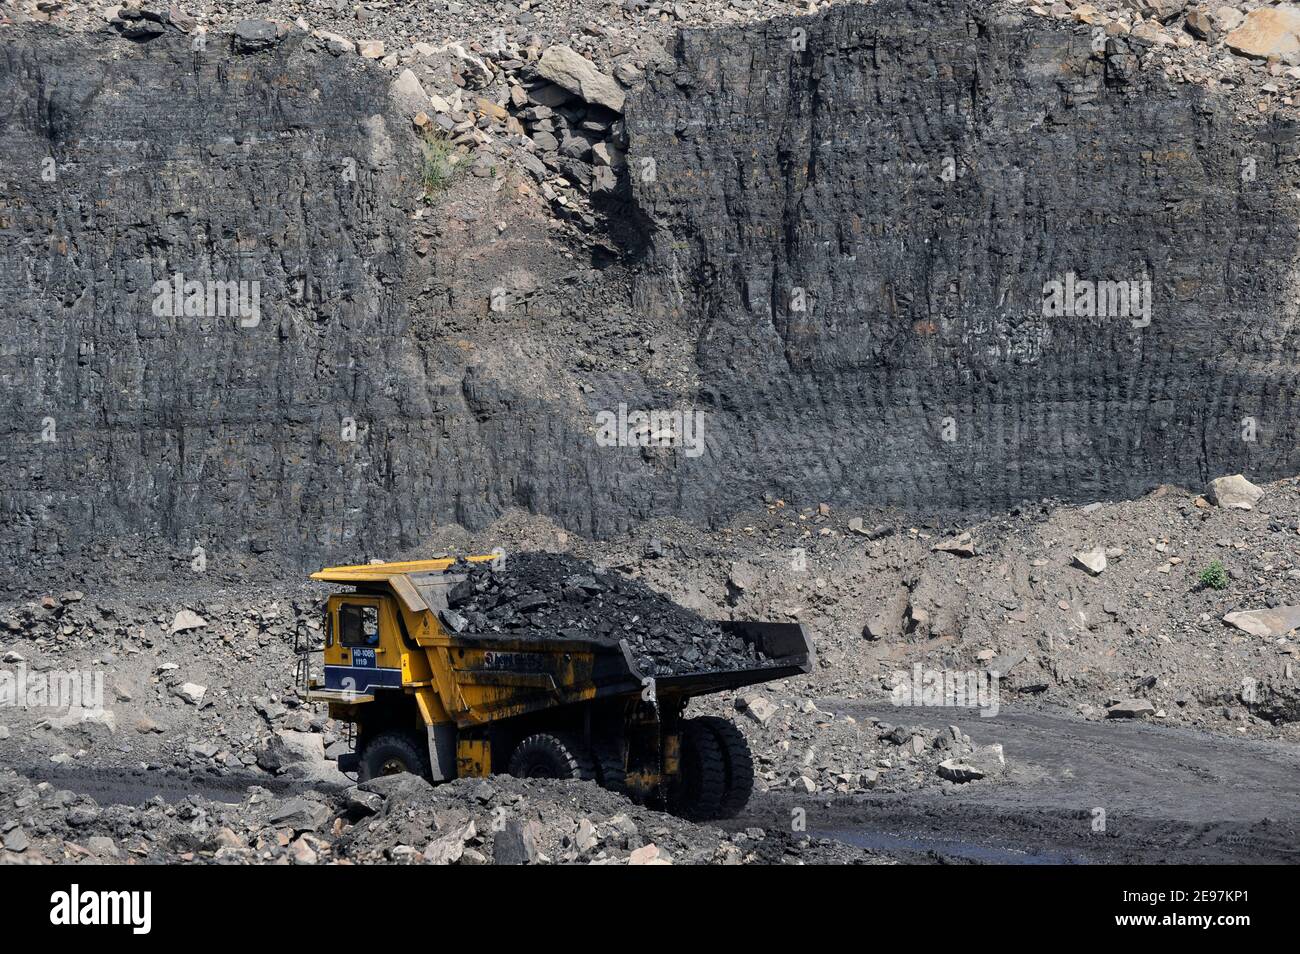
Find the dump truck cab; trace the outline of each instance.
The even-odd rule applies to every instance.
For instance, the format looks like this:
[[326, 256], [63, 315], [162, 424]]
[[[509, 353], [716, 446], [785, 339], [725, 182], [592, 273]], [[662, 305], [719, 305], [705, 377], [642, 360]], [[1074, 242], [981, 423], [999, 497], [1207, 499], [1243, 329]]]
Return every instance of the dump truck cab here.
[[[299, 684], [308, 701], [328, 704], [331, 717], [355, 726], [355, 753], [340, 759], [340, 767], [365, 779], [404, 770], [421, 774], [434, 782], [506, 772], [520, 776], [585, 778], [648, 803], [700, 819], [733, 816], [747, 800], [753, 784], [753, 763], [743, 736], [728, 720], [716, 717], [685, 719], [682, 713], [691, 697], [810, 671], [813, 648], [799, 624], [720, 623], [758, 646], [772, 663], [756, 669], [703, 672], [657, 679], [640, 673], [626, 644], [537, 633], [524, 638], [456, 632], [444, 623], [450, 589], [466, 577], [452, 557], [432, 560], [326, 568], [312, 578], [353, 587], [327, 599], [323, 646], [300, 647]], [[493, 554], [470, 557], [471, 563], [496, 560]], [[320, 652], [319, 668], [310, 658]]]

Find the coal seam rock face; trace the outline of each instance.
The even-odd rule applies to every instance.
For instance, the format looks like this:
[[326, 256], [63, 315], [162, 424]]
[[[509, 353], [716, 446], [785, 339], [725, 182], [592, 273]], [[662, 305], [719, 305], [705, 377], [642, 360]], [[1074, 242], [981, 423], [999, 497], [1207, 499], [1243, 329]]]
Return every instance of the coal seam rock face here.
[[[679, 35], [675, 71], [656, 73], [627, 107], [631, 166], [654, 159], [654, 177], [633, 176], [633, 192], [654, 233], [652, 265], [640, 274], [636, 300], [645, 313], [678, 315], [698, 329], [701, 372], [718, 401], [709, 463], [741, 499], [767, 491], [795, 499], [1006, 508], [1047, 494], [1082, 500], [1139, 495], [1164, 479], [1197, 484], [1245, 459], [1268, 476], [1291, 474], [1300, 466], [1294, 410], [1296, 308], [1289, 294], [1296, 256], [1295, 231], [1277, 224], [1295, 219], [1296, 128], [1236, 118], [1228, 103], [1137, 66], [1150, 48], [1136, 40], [1112, 39], [1094, 53], [1091, 30], [955, 0], [894, 0], [836, 8], [821, 18], [776, 20], [745, 29], [689, 30]], [[1151, 281], [1150, 324], [1115, 316], [1043, 317], [1044, 286], [1069, 275], [1096, 281]], [[1240, 439], [1244, 418], [1267, 422], [1268, 435], [1252, 445]]]
[[[174, 30], [146, 40], [11, 29], [0, 64], [1, 143], [0, 372], [7, 413], [0, 420], [0, 545], [46, 570], [139, 533], [187, 561], [194, 545], [310, 563], [419, 547], [435, 523], [481, 527], [510, 506], [546, 514], [568, 529], [607, 537], [654, 515], [717, 523], [762, 498], [964, 509], [999, 508], [1047, 495], [1088, 500], [1136, 495], [1158, 481], [1246, 471], [1260, 479], [1300, 469], [1294, 382], [1295, 128], [1244, 118], [1203, 89], [1170, 86], [1138, 39], [1115, 38], [1094, 53], [1089, 29], [950, 0], [889, 0], [749, 28], [684, 32], [668, 65], [627, 97], [629, 222], [646, 232], [627, 311], [638, 330], [685, 339], [700, 381], [685, 402], [704, 412], [702, 455], [597, 446], [590, 433], [597, 411], [672, 405], [651, 371], [596, 366], [591, 391], [564, 395], [539, 385], [570, 351], [563, 327], [534, 341], [548, 356], [484, 362], [498, 347], [466, 301], [478, 294], [413, 253], [412, 216], [421, 210], [419, 150], [379, 68], [295, 33], [265, 45], [212, 36], [202, 52]], [[1151, 281], [1151, 324], [1107, 317], [1043, 318], [1043, 286], [1065, 278]], [[259, 284], [258, 322], [155, 314], [154, 283], [177, 277]], [[623, 264], [587, 274], [589, 300], [622, 296]], [[414, 309], [456, 314], [455, 335], [412, 325]], [[1256, 421], [1258, 441], [1240, 440], [1244, 417]]]

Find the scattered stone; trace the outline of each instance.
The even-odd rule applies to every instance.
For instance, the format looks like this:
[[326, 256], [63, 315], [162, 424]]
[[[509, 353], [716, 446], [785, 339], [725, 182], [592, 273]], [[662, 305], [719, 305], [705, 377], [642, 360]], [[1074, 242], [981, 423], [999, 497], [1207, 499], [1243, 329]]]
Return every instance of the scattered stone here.
[[659, 848], [653, 843], [649, 843], [632, 851], [628, 860], [628, 865], [643, 865], [666, 864], [670, 863], [662, 854]]
[[960, 762], [950, 758], [940, 762], [937, 767], [937, 772], [942, 778], [960, 784], [985, 778], [985, 773], [971, 765]]
[[1126, 0], [1125, 5], [1134, 10], [1145, 18], [1154, 19], [1166, 23], [1175, 18], [1184, 10], [1187, 4], [1187, 0]]
[[175, 694], [189, 704], [197, 706], [201, 704], [207, 691], [206, 687], [193, 683], [188, 682], [182, 684], [175, 690]]
[[493, 854], [494, 863], [500, 865], [520, 865], [537, 863], [537, 853], [535, 837], [530, 825], [516, 818], [506, 820], [503, 828], [497, 832], [494, 839]]
[[318, 857], [317, 853], [304, 838], [297, 838], [290, 846], [290, 856], [293, 863], [299, 865], [313, 865], [317, 863]]
[[121, 852], [113, 839], [106, 836], [92, 836], [86, 840], [86, 848], [96, 857], [116, 859], [121, 857]]
[[1244, 22], [1245, 16], [1241, 11], [1234, 7], [1225, 5], [1217, 8], [1212, 16], [1219, 31], [1226, 32], [1234, 30]]
[[741, 697], [736, 700], [735, 706], [739, 711], [748, 716], [760, 725], [766, 725], [780, 708], [761, 694], [753, 693]]
[[188, 609], [183, 609], [176, 614], [168, 631], [170, 635], [185, 631], [206, 627], [208, 623], [203, 617]]
[[390, 97], [400, 110], [411, 116], [415, 115], [430, 108], [431, 100], [421, 83], [413, 71], [408, 68], [403, 70], [390, 86], [389, 91]]
[[1142, 718], [1152, 715], [1156, 712], [1156, 706], [1147, 700], [1141, 699], [1125, 699], [1106, 708], [1106, 718], [1125, 718], [1129, 719]]
[[269, 20], [247, 19], [236, 23], [233, 33], [233, 49], [238, 53], [253, 53], [268, 49], [276, 45], [280, 38], [280, 28]]
[[1185, 23], [1185, 29], [1191, 34], [1202, 41], [1212, 41], [1215, 35], [1215, 28], [1213, 19], [1207, 12], [1200, 10], [1193, 10], [1188, 12]]
[[1096, 548], [1088, 551], [1077, 552], [1073, 554], [1073, 561], [1075, 565], [1085, 570], [1092, 576], [1099, 576], [1107, 569], [1107, 559], [1105, 550], [1101, 548]]
[[1300, 627], [1300, 606], [1284, 606], [1275, 608], [1230, 612], [1223, 617], [1223, 622], [1241, 631], [1257, 637], [1270, 638], [1281, 637]]
[[295, 797], [286, 801], [270, 815], [269, 820], [274, 826], [292, 829], [295, 833], [314, 831], [321, 827], [330, 816], [330, 809], [322, 804], [299, 797]]
[[977, 546], [969, 532], [964, 532], [956, 537], [938, 543], [933, 546], [933, 551], [951, 553], [964, 558], [972, 557], [977, 554]]

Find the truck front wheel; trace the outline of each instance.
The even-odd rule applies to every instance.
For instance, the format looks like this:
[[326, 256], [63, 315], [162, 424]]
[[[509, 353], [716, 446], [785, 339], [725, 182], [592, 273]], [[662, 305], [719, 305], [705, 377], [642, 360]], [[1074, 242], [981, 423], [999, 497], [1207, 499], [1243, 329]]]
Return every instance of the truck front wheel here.
[[522, 778], [569, 778], [585, 780], [595, 780], [597, 776], [596, 766], [591, 755], [576, 737], [565, 734], [539, 733], [524, 738], [515, 749], [509, 761], [508, 774]]
[[389, 730], [377, 734], [365, 742], [360, 753], [358, 769], [358, 778], [361, 783], [380, 776], [405, 772], [426, 777], [430, 775], [429, 757], [427, 747], [421, 745], [412, 732]]

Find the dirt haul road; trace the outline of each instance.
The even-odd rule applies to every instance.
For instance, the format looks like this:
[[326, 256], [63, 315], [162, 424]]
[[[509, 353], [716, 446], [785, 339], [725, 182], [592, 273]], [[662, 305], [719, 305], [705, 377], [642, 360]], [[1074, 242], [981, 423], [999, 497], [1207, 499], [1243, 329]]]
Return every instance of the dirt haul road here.
[[[904, 862], [981, 863], [1294, 863], [1300, 860], [1300, 747], [1294, 743], [1235, 739], [1187, 728], [1126, 721], [1089, 722], [1059, 712], [1004, 709], [995, 718], [963, 720], [964, 729], [978, 745], [999, 740], [1007, 752], [1012, 784], [964, 786], [937, 791], [858, 796], [796, 796], [782, 791], [756, 795], [748, 812], [723, 826], [734, 833], [761, 827], [770, 833], [791, 832], [793, 817], [806, 818], [806, 834]], [[137, 804], [158, 794], [173, 803], [196, 791], [219, 802], [240, 801], [244, 785], [261, 780], [243, 776], [202, 780], [176, 772], [30, 765], [16, 768], [27, 776], [96, 798], [102, 804]], [[873, 718], [942, 730], [954, 717], [951, 711], [864, 705], [822, 699], [819, 709], [867, 722]], [[314, 783], [270, 782], [280, 799], [320, 788]], [[840, 860], [832, 852], [808, 860]]]
[[[804, 808], [809, 835], [833, 838], [909, 860], [927, 857], [947, 862], [1037, 863], [1295, 863], [1300, 860], [1300, 746], [1286, 742], [1241, 740], [1184, 728], [1125, 721], [1090, 722], [1057, 712], [1002, 709], [995, 718], [962, 720], [962, 726], [975, 742], [1002, 742], [1016, 784], [991, 787], [965, 786], [941, 794], [815, 799], [773, 793], [751, 802], [752, 811], [735, 825], [789, 826], [794, 810]], [[823, 700], [819, 708], [863, 720], [878, 718], [941, 729], [954, 718], [950, 709], [877, 707]]]

